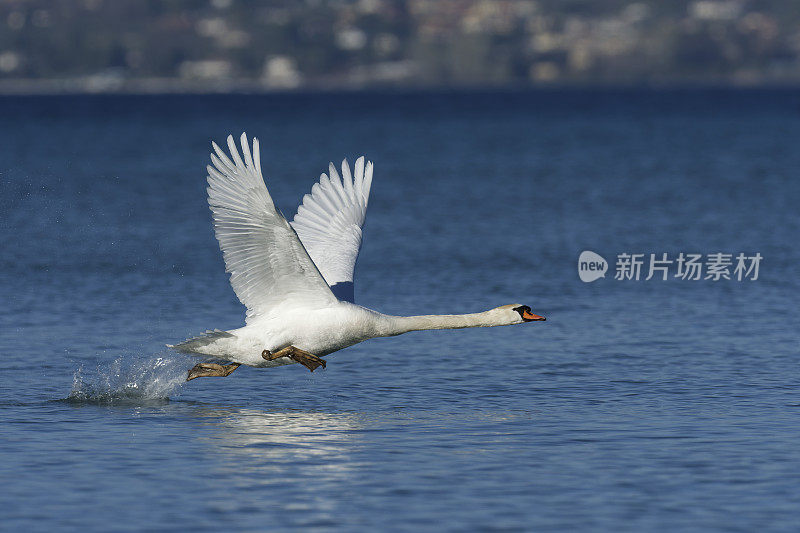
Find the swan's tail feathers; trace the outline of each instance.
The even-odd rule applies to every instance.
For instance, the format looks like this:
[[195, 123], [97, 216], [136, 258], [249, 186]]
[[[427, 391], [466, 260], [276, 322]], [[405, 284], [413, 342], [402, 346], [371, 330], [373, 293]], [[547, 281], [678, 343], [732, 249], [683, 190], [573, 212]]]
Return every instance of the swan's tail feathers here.
[[220, 339], [234, 337], [234, 335], [228, 332], [216, 329], [206, 331], [203, 335], [188, 339], [176, 345], [167, 345], [167, 347], [172, 348], [181, 353], [201, 353], [203, 347], [213, 343]]

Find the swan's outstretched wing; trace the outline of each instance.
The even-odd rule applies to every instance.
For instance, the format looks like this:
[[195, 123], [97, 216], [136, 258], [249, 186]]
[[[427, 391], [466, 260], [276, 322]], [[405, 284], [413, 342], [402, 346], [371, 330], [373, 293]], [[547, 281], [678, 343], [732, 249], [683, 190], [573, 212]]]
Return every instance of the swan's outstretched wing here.
[[313, 307], [332, 305], [336, 299], [292, 228], [275, 206], [265, 185], [261, 171], [258, 139], [253, 139], [252, 156], [246, 135], [241, 135], [242, 158], [231, 135], [227, 140], [232, 162], [216, 144], [211, 143], [216, 154], [211, 154], [212, 165], [208, 166], [208, 201], [213, 214], [215, 232], [224, 256], [226, 271], [231, 274], [230, 282], [238, 298], [247, 308], [247, 320], [266, 314], [271, 308], [285, 304]]
[[365, 164], [363, 156], [356, 160], [352, 176], [346, 159], [342, 164], [341, 180], [332, 162], [329, 166], [329, 175], [322, 174], [319, 182], [312, 187], [311, 194], [306, 194], [291, 224], [325, 280], [339, 299], [353, 302], [353, 274], [362, 239], [362, 228], [365, 218], [373, 172], [372, 161]]

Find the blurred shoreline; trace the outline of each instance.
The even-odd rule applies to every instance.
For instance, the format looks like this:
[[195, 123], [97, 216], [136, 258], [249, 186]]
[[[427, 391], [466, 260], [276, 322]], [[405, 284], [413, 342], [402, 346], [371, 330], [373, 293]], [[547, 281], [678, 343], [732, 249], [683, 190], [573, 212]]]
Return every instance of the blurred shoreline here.
[[726, 83], [676, 81], [653, 83], [621, 83], [617, 82], [557, 83], [539, 85], [521, 84], [470, 84], [452, 85], [430, 84], [396, 85], [358, 85], [342, 83], [311, 85], [295, 88], [279, 88], [266, 86], [257, 81], [232, 79], [200, 84], [178, 79], [145, 79], [129, 80], [113, 83], [101, 83], [93, 79], [74, 78], [70, 79], [46, 79], [0, 80], [0, 96], [91, 95], [233, 95], [237, 94], [292, 95], [338, 93], [348, 94], [369, 93], [404, 94], [452, 93], [457, 94], [482, 93], [533, 93], [542, 92], [627, 91], [662, 92], [685, 91], [785, 91], [800, 90], [800, 82]]
[[682, 0], [667, 3], [654, 0], [441, 0], [317, 0], [253, 3], [236, 0], [212, 0], [161, 2], [114, 2], [107, 0], [65, 0], [56, 4], [45, 0], [11, 0], [0, 3], [0, 94], [123, 93], [257, 93], [341, 90], [471, 90], [475, 88], [606, 87], [730, 86], [735, 87], [800, 86], [800, 3], [786, 0]]

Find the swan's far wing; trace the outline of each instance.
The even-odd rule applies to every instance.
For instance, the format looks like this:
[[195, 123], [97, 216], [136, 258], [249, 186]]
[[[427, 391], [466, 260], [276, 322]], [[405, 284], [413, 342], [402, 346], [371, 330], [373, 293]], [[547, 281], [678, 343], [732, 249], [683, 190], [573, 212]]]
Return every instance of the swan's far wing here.
[[212, 166], [208, 165], [208, 200], [213, 216], [215, 232], [221, 248], [231, 284], [238, 298], [247, 308], [247, 319], [266, 314], [271, 308], [285, 304], [314, 307], [335, 304], [336, 299], [292, 228], [275, 206], [265, 185], [261, 171], [258, 139], [253, 139], [252, 155], [245, 133], [241, 135], [242, 158], [231, 135], [227, 140], [232, 160], [213, 142], [215, 154], [211, 154]]
[[322, 174], [319, 182], [313, 186], [310, 194], [306, 194], [291, 224], [325, 280], [339, 299], [352, 302], [354, 298], [353, 277], [354, 269], [362, 241], [362, 227], [364, 223], [373, 173], [372, 161], [365, 164], [363, 155], [355, 161], [353, 176], [345, 159], [342, 164], [342, 174], [341, 179], [332, 162], [329, 166], [329, 175]]

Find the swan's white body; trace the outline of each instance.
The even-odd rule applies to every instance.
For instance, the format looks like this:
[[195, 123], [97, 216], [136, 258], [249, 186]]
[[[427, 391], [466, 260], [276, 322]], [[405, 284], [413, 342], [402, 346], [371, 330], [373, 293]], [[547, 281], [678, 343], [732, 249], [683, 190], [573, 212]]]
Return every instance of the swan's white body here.
[[290, 345], [318, 356], [323, 356], [371, 338], [396, 335], [413, 330], [497, 326], [544, 319], [535, 315], [523, 315], [522, 306], [513, 304], [474, 314], [403, 317], [385, 315], [352, 303], [354, 266], [358, 255], [374, 166], [362, 158], [357, 159], [352, 176], [347, 161], [343, 162], [341, 179], [333, 164], [304, 199], [291, 225], [277, 210], [267, 190], [261, 172], [258, 140], [254, 138], [252, 152], [244, 133], [241, 138], [242, 157], [230, 135], [228, 141], [231, 159], [213, 142], [212, 166], [208, 166], [208, 191], [215, 229], [235, 293], [247, 309], [245, 327], [228, 331], [215, 330], [171, 347], [179, 351], [216, 358], [256, 367], [269, 367], [295, 363], [289, 356], [267, 361], [262, 355], [263, 350], [274, 352]]

